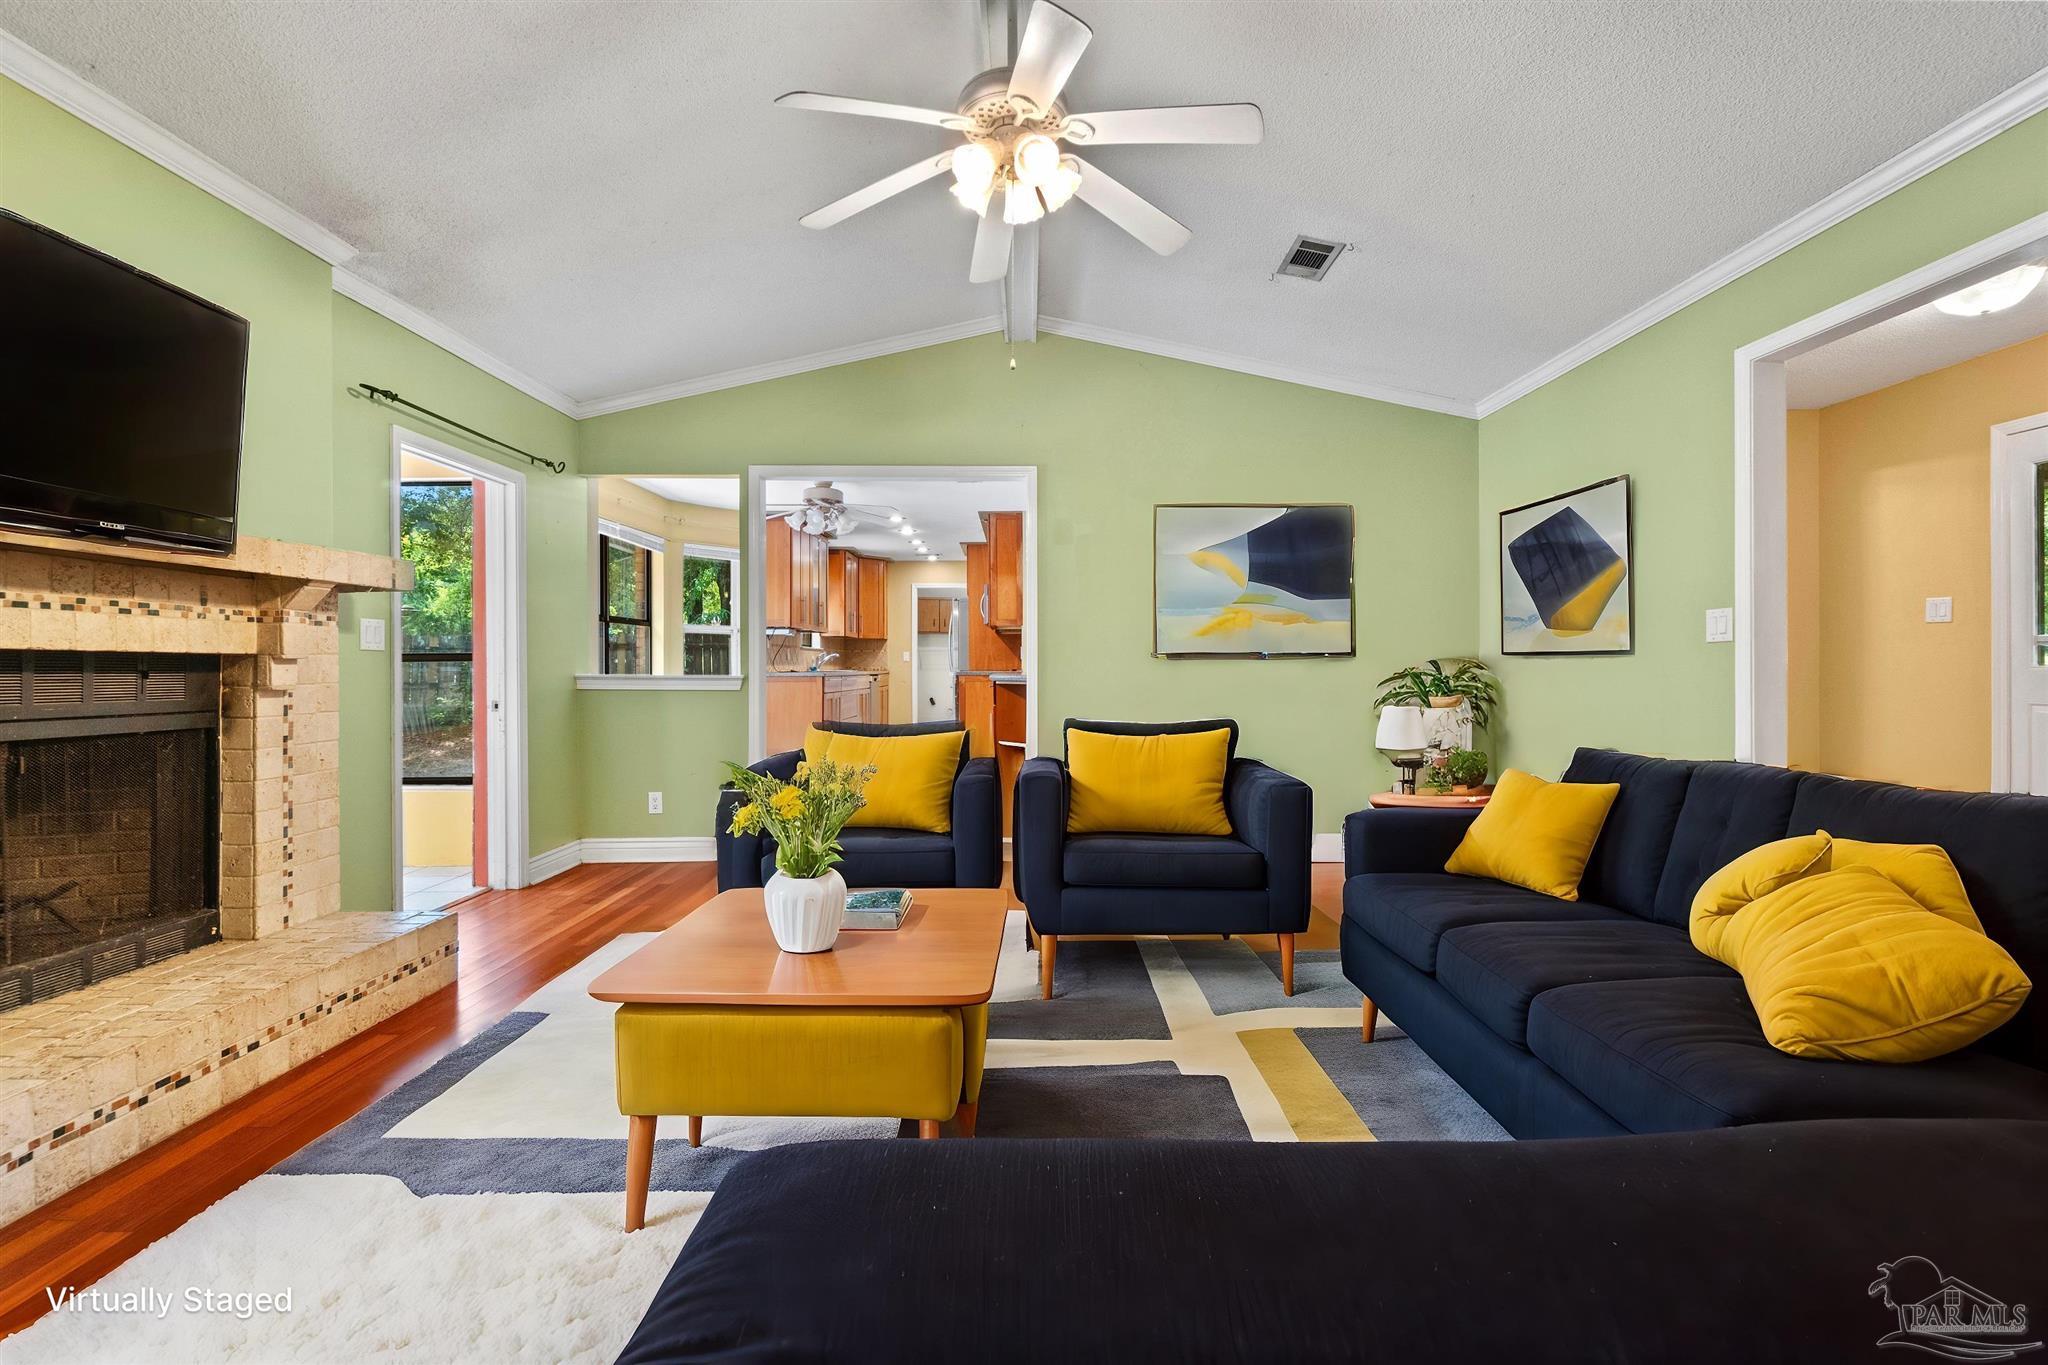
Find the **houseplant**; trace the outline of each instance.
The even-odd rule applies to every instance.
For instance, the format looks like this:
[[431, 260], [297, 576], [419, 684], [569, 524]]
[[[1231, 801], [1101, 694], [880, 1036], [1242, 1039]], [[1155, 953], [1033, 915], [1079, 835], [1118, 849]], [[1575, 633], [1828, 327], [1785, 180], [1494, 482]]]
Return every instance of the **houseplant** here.
[[872, 764], [858, 769], [821, 759], [802, 761], [787, 782], [728, 761], [731, 784], [747, 798], [734, 812], [730, 830], [736, 834], [768, 834], [776, 843], [776, 870], [763, 889], [764, 905], [775, 941], [784, 952], [811, 953], [829, 950], [836, 942], [845, 906], [846, 885], [834, 866], [841, 860], [840, 833], [851, 816], [865, 805], [864, 789], [876, 770]]
[[1469, 706], [1474, 724], [1483, 727], [1488, 724], [1492, 707], [1499, 702], [1499, 681], [1480, 661], [1471, 658], [1427, 659], [1424, 664], [1401, 669], [1379, 681], [1384, 690], [1374, 703], [1375, 707], [1402, 706], [1448, 709], [1463, 703]]

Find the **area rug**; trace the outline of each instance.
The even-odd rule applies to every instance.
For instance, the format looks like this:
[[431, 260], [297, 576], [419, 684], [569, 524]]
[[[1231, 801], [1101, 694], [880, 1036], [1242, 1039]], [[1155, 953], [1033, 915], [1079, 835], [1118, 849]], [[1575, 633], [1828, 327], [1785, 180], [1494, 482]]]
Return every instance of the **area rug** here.
[[[751, 1149], [812, 1140], [899, 1140], [915, 1128], [895, 1120], [705, 1118], [703, 1147], [691, 1150], [676, 1119], [657, 1144], [647, 1228], [628, 1237], [621, 1229], [625, 1137], [613, 1090], [610, 1008], [587, 997], [587, 982], [652, 936], [623, 935], [536, 993], [515, 1012], [346, 1124], [200, 1214], [93, 1286], [97, 1294], [56, 1310], [0, 1345], [6, 1365], [97, 1359], [184, 1361], [610, 1361], [623, 1344], [722, 1176]], [[1012, 914], [1000, 963], [978, 1130], [985, 1137], [1172, 1137], [1250, 1140], [1505, 1139], [1506, 1134], [1384, 1016], [1371, 1046], [1359, 1039], [1359, 993], [1343, 979], [1334, 951], [1298, 953], [1296, 996], [1281, 994], [1277, 958], [1234, 940], [1061, 941], [1056, 999], [1037, 999], [1037, 957], [1025, 948], [1022, 914]]]

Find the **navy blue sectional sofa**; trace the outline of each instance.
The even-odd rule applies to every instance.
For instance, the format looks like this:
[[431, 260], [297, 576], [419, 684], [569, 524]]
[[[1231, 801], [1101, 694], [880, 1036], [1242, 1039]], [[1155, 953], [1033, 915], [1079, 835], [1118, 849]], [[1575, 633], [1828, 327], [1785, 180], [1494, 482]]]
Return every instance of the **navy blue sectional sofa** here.
[[[953, 721], [887, 725], [821, 721], [816, 727], [830, 732], [869, 736], [953, 732], [962, 734], [962, 760], [953, 783], [950, 833], [863, 826], [849, 827], [842, 832], [843, 859], [837, 868], [848, 887], [997, 887], [1003, 872], [1000, 783], [994, 759], [967, 758], [965, 729]], [[716, 812], [718, 889], [763, 886], [775, 870], [776, 842], [765, 835], [730, 834], [731, 815], [744, 798], [729, 785], [719, 790]], [[750, 765], [753, 770], [788, 781], [803, 757], [802, 750], [791, 750]]]
[[1867, 841], [1940, 844], [1951, 856], [1989, 936], [2008, 950], [2037, 984], [2048, 983], [2048, 798], [1927, 791], [1733, 762], [1685, 762], [1581, 748], [1562, 779], [1620, 784], [1574, 903], [1441, 869], [1477, 812], [1407, 808], [1361, 811], [1346, 818], [1342, 957], [1345, 975], [1518, 1138], [1693, 1130], [1791, 1119], [1958, 1116], [2048, 1118], [2048, 1006], [2039, 990], [2016, 1017], [1971, 1048], [1923, 1063], [1900, 1065], [1813, 1060], [1780, 1053], [1765, 1040], [1738, 974], [1692, 949], [1686, 927], [1691, 900], [1705, 879], [1739, 854], [1769, 841], [1819, 830]]

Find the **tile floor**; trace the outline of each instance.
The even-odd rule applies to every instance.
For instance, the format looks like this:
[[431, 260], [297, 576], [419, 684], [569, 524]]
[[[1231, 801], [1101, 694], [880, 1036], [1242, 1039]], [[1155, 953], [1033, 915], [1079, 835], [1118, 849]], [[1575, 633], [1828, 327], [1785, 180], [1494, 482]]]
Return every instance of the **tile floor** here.
[[474, 885], [471, 868], [467, 866], [446, 867], [407, 867], [404, 871], [404, 888], [403, 907], [406, 911], [437, 910], [485, 889]]

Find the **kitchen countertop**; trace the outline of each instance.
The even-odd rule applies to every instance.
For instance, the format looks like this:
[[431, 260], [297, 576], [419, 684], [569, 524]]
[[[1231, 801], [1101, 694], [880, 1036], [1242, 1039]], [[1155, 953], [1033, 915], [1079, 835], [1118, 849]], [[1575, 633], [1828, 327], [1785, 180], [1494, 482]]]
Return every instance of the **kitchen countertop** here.
[[886, 676], [881, 670], [827, 668], [819, 670], [769, 670], [769, 677], [821, 677], [836, 674], [853, 674], [873, 677]]
[[1008, 671], [964, 670], [955, 674], [956, 677], [985, 677], [998, 684], [1016, 686], [1023, 686], [1027, 683], [1026, 675], [1020, 672]]

